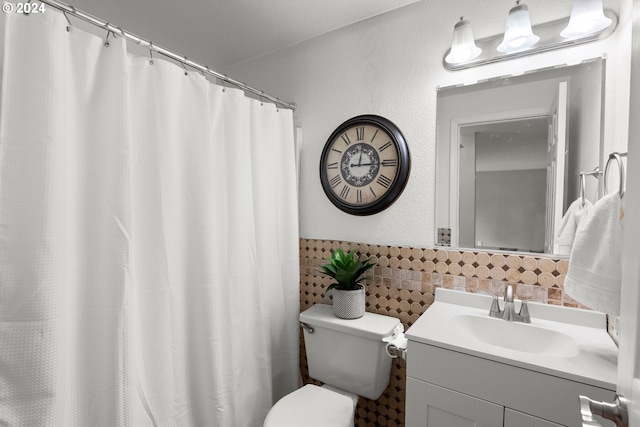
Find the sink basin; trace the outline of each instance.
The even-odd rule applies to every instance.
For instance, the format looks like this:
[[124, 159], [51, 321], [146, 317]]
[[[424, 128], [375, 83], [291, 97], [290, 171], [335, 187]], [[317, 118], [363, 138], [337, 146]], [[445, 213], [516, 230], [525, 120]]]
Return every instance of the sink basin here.
[[494, 346], [532, 354], [539, 354], [554, 357], [574, 357], [579, 351], [579, 345], [570, 335], [554, 330], [523, 323], [509, 322], [487, 316], [482, 316], [467, 314], [460, 314], [452, 317], [451, 326], [470, 339]]

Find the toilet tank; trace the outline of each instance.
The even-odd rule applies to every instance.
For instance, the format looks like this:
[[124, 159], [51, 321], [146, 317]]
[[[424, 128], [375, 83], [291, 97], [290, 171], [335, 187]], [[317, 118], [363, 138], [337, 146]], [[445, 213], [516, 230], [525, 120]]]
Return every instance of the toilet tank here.
[[305, 348], [310, 377], [331, 386], [374, 400], [382, 394], [389, 382], [391, 358], [385, 351], [386, 343], [382, 340], [398, 332], [399, 319], [367, 312], [361, 318], [348, 320], [339, 318], [334, 315], [331, 305], [317, 304], [300, 314], [300, 321], [312, 327], [315, 331], [311, 334], [305, 327], [304, 332]]

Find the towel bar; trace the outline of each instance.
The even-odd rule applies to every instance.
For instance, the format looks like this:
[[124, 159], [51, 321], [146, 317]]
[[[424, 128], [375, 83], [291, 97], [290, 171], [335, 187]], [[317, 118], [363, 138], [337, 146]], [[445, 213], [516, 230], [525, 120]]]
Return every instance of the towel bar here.
[[608, 175], [610, 163], [614, 160], [617, 162], [620, 175], [619, 186], [619, 195], [621, 199], [624, 194], [625, 182], [624, 165], [622, 161], [622, 157], [626, 156], [628, 153], [622, 153], [614, 152], [610, 154], [605, 167], [604, 176], [604, 190], [605, 194], [608, 194]]

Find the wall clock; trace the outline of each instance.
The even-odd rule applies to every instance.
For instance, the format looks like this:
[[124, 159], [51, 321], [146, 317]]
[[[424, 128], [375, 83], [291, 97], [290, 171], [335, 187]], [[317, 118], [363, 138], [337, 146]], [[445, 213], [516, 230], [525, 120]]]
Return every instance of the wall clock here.
[[331, 202], [342, 211], [355, 215], [369, 215], [377, 213], [389, 207], [401, 194], [408, 180], [410, 169], [410, 156], [407, 144], [400, 130], [390, 121], [382, 117], [373, 115], [361, 115], [350, 119], [340, 125], [331, 135], [324, 146], [320, 163], [320, 177], [323, 189]]

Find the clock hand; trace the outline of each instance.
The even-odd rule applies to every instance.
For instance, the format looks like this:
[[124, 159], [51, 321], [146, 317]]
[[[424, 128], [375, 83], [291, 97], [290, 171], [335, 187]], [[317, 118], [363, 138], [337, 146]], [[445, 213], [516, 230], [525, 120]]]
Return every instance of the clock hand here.
[[363, 163], [361, 164], [350, 164], [350, 167], [365, 166], [370, 166], [374, 164], [372, 163]]
[[363, 152], [361, 147], [360, 152], [359, 161], [357, 166], [361, 166], [362, 156]]

